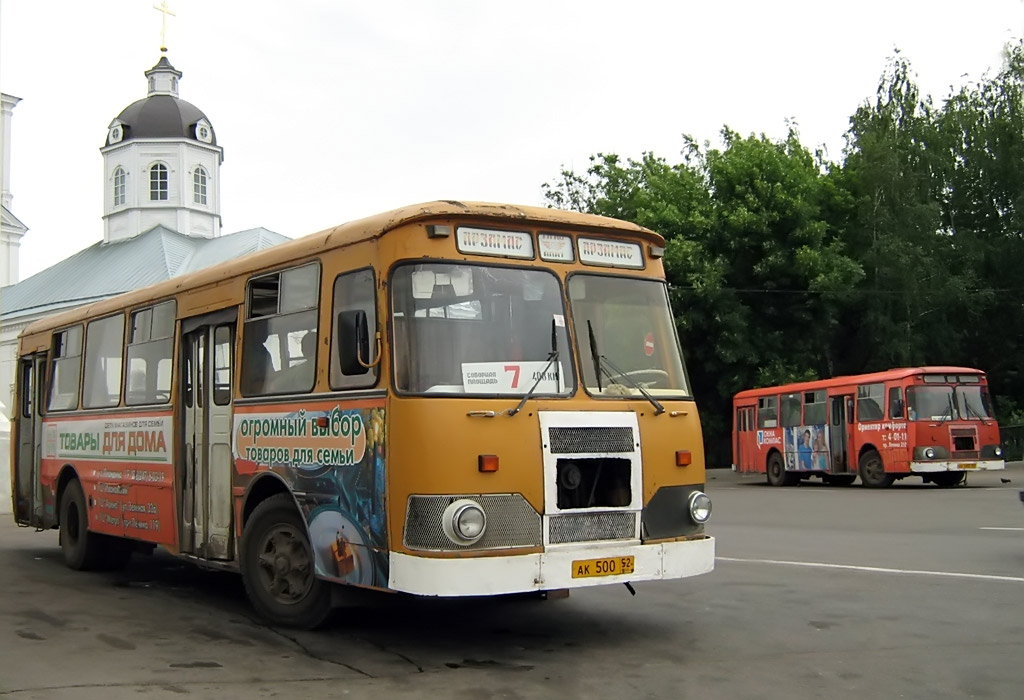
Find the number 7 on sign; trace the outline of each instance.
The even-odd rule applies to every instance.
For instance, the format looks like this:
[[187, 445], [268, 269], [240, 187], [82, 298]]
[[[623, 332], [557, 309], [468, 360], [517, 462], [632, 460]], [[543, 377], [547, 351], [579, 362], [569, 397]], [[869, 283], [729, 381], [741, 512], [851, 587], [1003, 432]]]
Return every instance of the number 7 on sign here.
[[504, 365], [504, 371], [513, 373], [511, 385], [512, 389], [518, 388], [518, 382], [519, 380], [521, 367], [518, 365]]

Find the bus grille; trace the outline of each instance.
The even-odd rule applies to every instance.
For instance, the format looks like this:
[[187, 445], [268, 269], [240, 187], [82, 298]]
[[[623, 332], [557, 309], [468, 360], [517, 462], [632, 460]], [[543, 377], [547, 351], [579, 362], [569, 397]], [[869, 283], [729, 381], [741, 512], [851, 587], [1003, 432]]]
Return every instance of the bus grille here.
[[574, 542], [586, 542], [602, 540], [619, 540], [635, 538], [636, 513], [632, 512], [606, 512], [596, 513], [553, 515], [549, 517], [549, 543], [554, 544]]
[[[405, 546], [411, 549], [435, 551], [474, 550], [540, 546], [542, 542], [542, 532], [541, 517], [520, 494], [489, 494], [485, 495], [449, 495], [439, 496], [417, 495], [410, 496], [407, 511], [404, 538]], [[484, 536], [474, 544], [466, 545], [453, 543], [444, 533], [441, 517], [446, 507], [460, 498], [470, 498], [478, 503], [486, 514], [487, 524]]]
[[634, 441], [633, 431], [632, 427], [551, 427], [549, 431], [550, 441], [550, 452], [554, 454], [564, 454], [571, 453], [580, 454], [633, 452], [636, 448]]

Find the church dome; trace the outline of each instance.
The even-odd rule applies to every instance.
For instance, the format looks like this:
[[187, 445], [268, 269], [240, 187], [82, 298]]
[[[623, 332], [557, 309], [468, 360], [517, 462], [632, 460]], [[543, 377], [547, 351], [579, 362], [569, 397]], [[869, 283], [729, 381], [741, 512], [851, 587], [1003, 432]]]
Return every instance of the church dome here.
[[109, 126], [105, 147], [137, 139], [167, 138], [196, 140], [211, 146], [216, 146], [216, 139], [212, 126], [204, 113], [192, 104], [178, 97], [178, 86], [182, 73], [173, 67], [164, 55], [157, 63], [145, 73], [148, 81], [148, 95], [125, 108]]
[[[216, 146], [216, 138], [211, 125], [208, 134], [197, 134], [197, 126], [199, 122], [210, 123], [204, 113], [191, 103], [171, 95], [155, 94], [139, 100], [128, 106], [118, 115], [117, 120], [123, 125], [124, 133], [121, 142], [137, 139], [160, 138], [187, 138]], [[105, 145], [114, 144], [109, 133]]]

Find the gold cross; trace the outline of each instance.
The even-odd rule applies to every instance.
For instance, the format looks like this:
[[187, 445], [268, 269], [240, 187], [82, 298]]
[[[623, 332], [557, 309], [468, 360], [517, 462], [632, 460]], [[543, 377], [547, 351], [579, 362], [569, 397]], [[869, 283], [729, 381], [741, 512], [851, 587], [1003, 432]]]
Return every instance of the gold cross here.
[[162, 14], [161, 39], [161, 52], [166, 52], [166, 23], [167, 15], [176, 16], [174, 12], [169, 9], [166, 0], [161, 0], [160, 5], [154, 5], [153, 8], [163, 13]]

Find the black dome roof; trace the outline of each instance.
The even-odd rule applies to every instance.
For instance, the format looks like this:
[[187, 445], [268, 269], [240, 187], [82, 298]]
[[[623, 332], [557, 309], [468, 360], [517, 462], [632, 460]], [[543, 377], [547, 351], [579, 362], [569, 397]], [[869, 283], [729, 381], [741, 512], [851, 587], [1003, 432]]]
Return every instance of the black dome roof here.
[[[201, 119], [209, 120], [203, 112], [189, 102], [170, 95], [157, 94], [136, 101], [124, 109], [116, 118], [124, 124], [124, 136], [121, 142], [145, 138], [185, 138], [196, 140], [195, 125]], [[211, 125], [212, 145], [216, 145], [216, 137]], [[109, 135], [105, 145], [110, 145]]]

